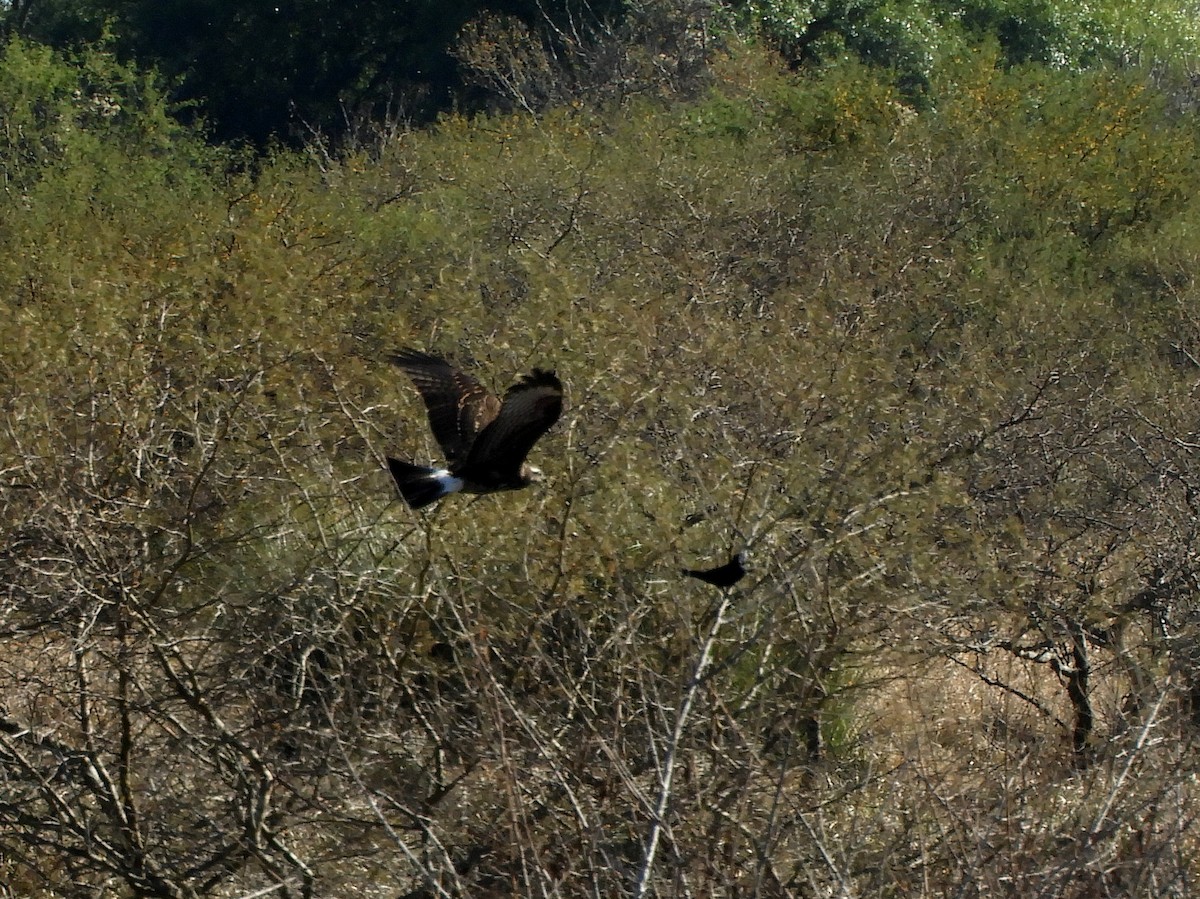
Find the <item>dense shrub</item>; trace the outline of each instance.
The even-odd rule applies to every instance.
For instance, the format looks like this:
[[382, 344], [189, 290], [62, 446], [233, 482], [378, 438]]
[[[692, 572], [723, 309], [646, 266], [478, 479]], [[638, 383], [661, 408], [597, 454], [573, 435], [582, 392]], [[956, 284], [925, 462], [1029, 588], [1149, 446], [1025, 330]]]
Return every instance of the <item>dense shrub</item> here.
[[[11, 890], [50, 896], [117, 895], [724, 895], [857, 894], [1186, 895], [1195, 876], [1192, 743], [1196, 722], [1196, 318], [1194, 314], [1196, 131], [1169, 91], [1147, 73], [1000, 66], [996, 54], [964, 53], [934, 67], [924, 108], [912, 109], [886, 77], [853, 63], [796, 76], [752, 48], [730, 47], [702, 98], [668, 108], [652, 100], [473, 118], [452, 115], [349, 156], [278, 153], [251, 166], [170, 123], [158, 93], [102, 55], [75, 64], [15, 42], [0, 62], [15, 124], [3, 143], [5, 255], [0, 281], [0, 869]], [[533, 365], [554, 365], [569, 387], [564, 420], [534, 450], [548, 480], [520, 493], [448, 500], [415, 514], [394, 499], [384, 454], [436, 457], [418, 399], [383, 357], [401, 343], [445, 353], [498, 391]], [[747, 545], [751, 574], [728, 595], [678, 575]]]

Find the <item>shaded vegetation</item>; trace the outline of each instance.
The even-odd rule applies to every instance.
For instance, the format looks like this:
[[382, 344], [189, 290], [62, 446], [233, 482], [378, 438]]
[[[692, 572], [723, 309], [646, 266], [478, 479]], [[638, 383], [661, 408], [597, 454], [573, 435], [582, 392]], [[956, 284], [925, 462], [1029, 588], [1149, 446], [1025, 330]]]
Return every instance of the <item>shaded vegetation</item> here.
[[581, 5], [568, 2], [411, 0], [380, 2], [331, 3], [326, 0], [293, 0], [277, 3], [176, 0], [169, 2], [130, 2], [126, 0], [37, 0], [13, 8], [9, 19], [22, 35], [64, 49], [104, 41], [124, 59], [160, 70], [175, 87], [174, 97], [183, 112], [205, 114], [218, 140], [247, 139], [262, 147], [274, 138], [298, 143], [315, 135], [351, 133], [373, 121], [427, 121], [456, 102], [471, 102], [454, 50], [461, 30], [470, 21], [500, 16], [539, 30], [539, 50], [562, 49], [563, 38], [572, 43], [618, 19], [618, 4], [597, 0]]
[[539, 111], [568, 102], [622, 102], [633, 95], [692, 99], [708, 82], [709, 65], [733, 32], [775, 50], [793, 69], [818, 71], [826, 64], [851, 60], [887, 70], [910, 102], [923, 103], [939, 68], [969, 49], [994, 45], [1006, 66], [1033, 63], [1072, 69], [1102, 65], [1177, 66], [1200, 51], [1200, 30], [1192, 9], [1176, 0], [1102, 0], [1085, 4], [1048, 0], [621, 0], [362, 0], [354, 3], [302, 0], [274, 3], [238, 0], [13, 0], [0, 6], [0, 29], [65, 51], [104, 45], [123, 61], [162, 73], [170, 87], [175, 114], [188, 121], [204, 121], [214, 140], [244, 140], [261, 149], [280, 141], [295, 147], [318, 141], [351, 146], [383, 130], [428, 123], [444, 112]]
[[[889, 75], [847, 59], [807, 73], [729, 38], [682, 101], [628, 91], [615, 102], [547, 106], [478, 117], [451, 115], [336, 157], [318, 148], [246, 160], [176, 123], [154, 82], [95, 49], [70, 62], [15, 39], [0, 58], [3, 255], [0, 285], [0, 881], [29, 896], [405, 895], [1190, 895], [1196, 875], [1193, 743], [1200, 707], [1197, 529], [1200, 336], [1195, 308], [1200, 150], [1190, 83], [1150, 69], [1005, 65], [1000, 47], [947, 53], [930, 68], [927, 101], [915, 110]], [[447, 500], [417, 515], [394, 498], [384, 454], [434, 457], [419, 402], [383, 357], [412, 343], [509, 381], [534, 365], [554, 365], [569, 389], [564, 419], [537, 447], [547, 481], [516, 494]], [[749, 546], [749, 574], [727, 594], [678, 574]]]

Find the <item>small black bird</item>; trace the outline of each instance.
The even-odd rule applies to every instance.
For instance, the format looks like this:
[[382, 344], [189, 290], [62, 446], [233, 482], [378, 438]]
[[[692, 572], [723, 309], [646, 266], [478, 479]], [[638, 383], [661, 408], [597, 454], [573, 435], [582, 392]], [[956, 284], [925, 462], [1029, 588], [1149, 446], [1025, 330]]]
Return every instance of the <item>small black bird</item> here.
[[405, 349], [389, 358], [391, 362], [405, 371], [413, 381], [424, 402], [433, 434], [442, 448], [449, 467], [438, 469], [388, 457], [388, 467], [407, 505], [417, 510], [452, 492], [489, 493], [528, 487], [542, 472], [524, 460], [536, 441], [559, 419], [563, 408], [563, 385], [554, 372], [536, 368], [507, 390], [502, 400], [482, 387], [477, 381], [440, 358], [412, 349]]
[[681, 569], [682, 574], [695, 578], [723, 589], [731, 587], [741, 580], [747, 574], [744, 565], [746, 558], [746, 551], [739, 551], [725, 564], [714, 568], [701, 570], [689, 569]]

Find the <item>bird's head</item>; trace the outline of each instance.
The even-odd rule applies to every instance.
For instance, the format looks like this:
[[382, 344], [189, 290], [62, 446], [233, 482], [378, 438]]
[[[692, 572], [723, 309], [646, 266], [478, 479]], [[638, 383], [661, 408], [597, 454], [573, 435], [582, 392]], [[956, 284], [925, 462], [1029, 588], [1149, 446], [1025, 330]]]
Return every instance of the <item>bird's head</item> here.
[[522, 482], [527, 485], [540, 482], [544, 480], [544, 472], [538, 467], [528, 463], [524, 463], [521, 468], [520, 475]]

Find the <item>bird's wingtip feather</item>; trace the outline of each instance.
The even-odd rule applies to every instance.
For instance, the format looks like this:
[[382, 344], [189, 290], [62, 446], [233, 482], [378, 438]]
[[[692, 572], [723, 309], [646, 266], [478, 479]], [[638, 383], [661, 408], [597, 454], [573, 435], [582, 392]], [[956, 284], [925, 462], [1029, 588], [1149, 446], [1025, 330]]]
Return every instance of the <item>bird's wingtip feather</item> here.
[[443, 362], [440, 358], [410, 346], [405, 346], [387, 355], [387, 360], [392, 364], [402, 367], [413, 365], [421, 365]]

